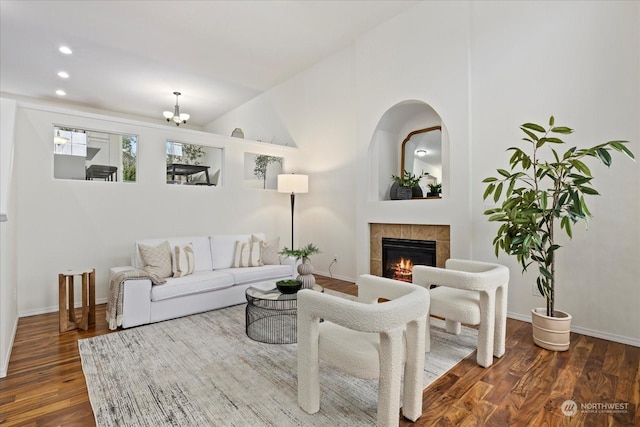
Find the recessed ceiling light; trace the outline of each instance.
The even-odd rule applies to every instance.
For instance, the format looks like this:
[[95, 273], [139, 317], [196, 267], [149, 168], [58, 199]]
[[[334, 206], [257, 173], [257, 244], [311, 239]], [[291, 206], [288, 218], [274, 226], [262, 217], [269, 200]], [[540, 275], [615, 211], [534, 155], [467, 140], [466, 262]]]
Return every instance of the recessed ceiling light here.
[[68, 73], [64, 71], [61, 71], [57, 73], [58, 76], [65, 79], [70, 77]]
[[72, 54], [72, 50], [69, 47], [65, 46], [61, 46], [59, 49], [60, 52], [64, 54]]
[[56, 94], [60, 96], [65, 96], [66, 94], [67, 93], [63, 90], [60, 89], [56, 90]]
[[420, 157], [426, 156], [428, 154], [427, 150], [423, 149], [419, 149], [415, 151], [415, 154]]

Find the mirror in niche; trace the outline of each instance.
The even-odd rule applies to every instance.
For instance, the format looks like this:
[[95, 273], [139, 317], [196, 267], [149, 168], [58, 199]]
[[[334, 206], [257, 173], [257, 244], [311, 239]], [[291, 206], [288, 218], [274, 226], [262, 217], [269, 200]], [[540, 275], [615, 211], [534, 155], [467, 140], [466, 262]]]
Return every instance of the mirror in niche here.
[[[401, 172], [406, 171], [418, 176], [426, 172], [428, 175], [421, 179], [419, 187], [414, 188], [413, 194], [413, 198], [421, 198], [425, 196], [428, 198], [439, 198], [441, 193], [442, 181], [442, 135], [441, 126], [435, 126], [413, 131], [409, 133], [402, 143], [401, 150]], [[392, 199], [393, 197], [393, 187], [392, 189]]]
[[223, 148], [211, 147], [174, 141], [166, 141], [166, 184], [206, 186], [219, 186], [222, 166], [223, 154]]
[[53, 143], [54, 147], [54, 178], [61, 179], [119, 182], [136, 182], [137, 151], [138, 135], [125, 135], [93, 130], [54, 125]]
[[277, 175], [283, 173], [283, 157], [246, 152], [244, 154], [244, 181], [246, 187], [260, 189], [277, 189]]

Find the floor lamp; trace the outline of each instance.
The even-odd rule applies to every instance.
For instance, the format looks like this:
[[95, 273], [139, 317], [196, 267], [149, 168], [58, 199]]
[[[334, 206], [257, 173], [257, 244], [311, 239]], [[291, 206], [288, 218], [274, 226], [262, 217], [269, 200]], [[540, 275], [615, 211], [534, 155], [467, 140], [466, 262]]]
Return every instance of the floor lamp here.
[[294, 250], [294, 215], [295, 193], [308, 193], [308, 175], [292, 174], [279, 174], [277, 180], [277, 191], [281, 193], [290, 193], [291, 207], [291, 249]]

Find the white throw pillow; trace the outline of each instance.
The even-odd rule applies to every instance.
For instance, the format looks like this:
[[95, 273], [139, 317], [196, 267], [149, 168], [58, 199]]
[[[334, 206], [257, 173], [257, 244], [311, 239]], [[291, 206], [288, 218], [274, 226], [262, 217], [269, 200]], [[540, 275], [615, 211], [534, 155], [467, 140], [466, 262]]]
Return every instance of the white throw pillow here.
[[251, 248], [250, 249], [250, 266], [260, 266], [264, 265], [264, 264], [261, 258], [261, 248], [263, 244], [263, 240], [258, 236], [252, 233], [250, 241]]
[[160, 284], [166, 282], [165, 278], [173, 276], [172, 275], [171, 248], [169, 242], [166, 241], [155, 247], [141, 244], [138, 244], [139, 253], [144, 265], [143, 269], [148, 273], [155, 284]]
[[183, 246], [175, 246], [173, 254], [173, 277], [183, 277], [192, 274], [194, 270], [195, 263], [195, 259], [193, 246], [192, 242], [188, 244]]
[[261, 240], [255, 239], [253, 235], [250, 243], [246, 243], [239, 241], [235, 241], [235, 248], [233, 268], [248, 267], [254, 267], [261, 266], [260, 257], [260, 252]]
[[260, 248], [260, 259], [263, 265], [280, 265], [279, 250], [279, 237], [266, 241], [262, 241]]

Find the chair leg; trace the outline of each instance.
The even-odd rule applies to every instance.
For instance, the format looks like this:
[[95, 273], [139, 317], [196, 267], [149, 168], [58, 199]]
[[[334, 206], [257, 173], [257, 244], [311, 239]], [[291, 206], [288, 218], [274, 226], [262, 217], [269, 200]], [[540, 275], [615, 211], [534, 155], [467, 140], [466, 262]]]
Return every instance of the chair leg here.
[[431, 339], [430, 330], [431, 324], [430, 320], [431, 318], [429, 314], [427, 314], [425, 332], [425, 352], [430, 352], [430, 351], [431, 345], [430, 347]]
[[505, 351], [506, 333], [507, 307], [507, 293], [508, 291], [506, 286], [501, 286], [496, 290], [495, 309], [496, 314], [495, 319], [494, 346], [493, 355], [498, 358], [504, 355]]
[[318, 344], [319, 330], [319, 320], [307, 318], [299, 316], [297, 322], [298, 345], [297, 352], [298, 392], [298, 405], [306, 412], [310, 414], [318, 413], [320, 406], [319, 362]]
[[494, 337], [495, 317], [495, 293], [491, 291], [480, 292], [480, 323], [478, 331], [477, 362], [480, 366], [487, 367], [491, 366], [493, 363]]
[[403, 360], [403, 350], [402, 352], [404, 328], [397, 328], [386, 333], [380, 333], [380, 348], [379, 352], [380, 362], [380, 371], [378, 392], [377, 427], [395, 426], [399, 426], [400, 394], [400, 390]]
[[457, 335], [461, 334], [461, 323], [456, 321], [445, 319], [445, 324], [446, 332]]
[[416, 421], [422, 414], [423, 380], [423, 376], [425, 359], [424, 355], [425, 341], [422, 339], [427, 335], [423, 329], [427, 329], [426, 325], [427, 321], [426, 317], [424, 318], [407, 324], [406, 335], [406, 359], [404, 371], [404, 377], [403, 400], [402, 413], [404, 417], [412, 421]]

